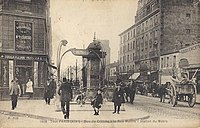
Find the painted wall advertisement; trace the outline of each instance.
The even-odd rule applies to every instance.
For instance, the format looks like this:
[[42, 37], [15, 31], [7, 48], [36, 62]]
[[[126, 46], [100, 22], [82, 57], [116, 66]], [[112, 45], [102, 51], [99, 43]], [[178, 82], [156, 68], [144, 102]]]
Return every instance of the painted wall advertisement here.
[[15, 50], [18, 51], [26, 51], [31, 52], [32, 50], [32, 23], [28, 22], [15, 21]]

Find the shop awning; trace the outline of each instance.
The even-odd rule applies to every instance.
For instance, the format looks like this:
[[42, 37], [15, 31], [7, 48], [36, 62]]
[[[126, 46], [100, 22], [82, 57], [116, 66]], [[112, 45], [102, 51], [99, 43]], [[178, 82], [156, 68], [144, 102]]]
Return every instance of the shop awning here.
[[133, 74], [128, 78], [131, 79], [135, 80], [139, 77], [140, 73], [135, 73]]

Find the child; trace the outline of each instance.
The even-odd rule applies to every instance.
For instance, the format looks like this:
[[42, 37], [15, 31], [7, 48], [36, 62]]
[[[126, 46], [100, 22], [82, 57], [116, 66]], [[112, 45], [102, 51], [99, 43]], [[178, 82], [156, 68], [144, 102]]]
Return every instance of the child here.
[[99, 115], [99, 110], [101, 107], [102, 101], [103, 103], [103, 98], [101, 92], [101, 91], [102, 90], [98, 89], [97, 93], [94, 99], [91, 104], [93, 106], [95, 114], [94, 112], [94, 115]]

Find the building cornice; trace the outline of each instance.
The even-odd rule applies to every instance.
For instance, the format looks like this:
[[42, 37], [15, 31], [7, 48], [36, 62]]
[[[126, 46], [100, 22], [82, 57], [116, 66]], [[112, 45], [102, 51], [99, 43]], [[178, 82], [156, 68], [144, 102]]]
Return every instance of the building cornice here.
[[119, 36], [120, 36], [127, 32], [135, 27], [135, 24], [133, 25], [118, 35]]

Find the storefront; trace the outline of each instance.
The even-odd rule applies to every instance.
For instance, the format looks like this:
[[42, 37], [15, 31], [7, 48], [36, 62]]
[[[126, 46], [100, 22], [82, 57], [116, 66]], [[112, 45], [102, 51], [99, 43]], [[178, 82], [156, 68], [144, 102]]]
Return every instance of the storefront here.
[[13, 54], [8, 54], [0, 53], [0, 77], [0, 99], [2, 100], [8, 98], [9, 98], [9, 91], [8, 91], [10, 84], [11, 80], [16, 79], [17, 79], [19, 84], [21, 88], [22, 93], [25, 94], [22, 96], [26, 96], [26, 86], [25, 86], [29, 78], [33, 81], [34, 85], [33, 84], [34, 92], [34, 97], [42, 97], [43, 95], [43, 89], [46, 84], [47, 74], [47, 56], [31, 55], [25, 55], [17, 54], [19, 55]]
[[17, 79], [23, 93], [22, 97], [27, 97], [26, 92], [26, 84], [29, 78], [33, 81], [34, 85], [33, 86], [34, 92], [33, 98], [37, 97], [42, 98], [45, 85], [50, 73], [48, 69], [49, 63], [47, 62], [51, 62], [51, 58], [52, 54], [51, 49], [51, 41], [49, 13], [49, 1], [43, 0], [38, 1], [34, 0], [10, 0], [8, 1], [4, 1], [0, 3], [1, 8], [0, 13], [1, 11], [0, 18], [0, 29], [1, 27], [0, 36], [0, 100], [10, 99], [9, 92], [9, 88], [10, 84], [13, 79]]

